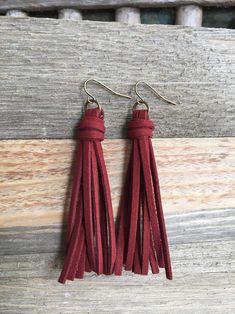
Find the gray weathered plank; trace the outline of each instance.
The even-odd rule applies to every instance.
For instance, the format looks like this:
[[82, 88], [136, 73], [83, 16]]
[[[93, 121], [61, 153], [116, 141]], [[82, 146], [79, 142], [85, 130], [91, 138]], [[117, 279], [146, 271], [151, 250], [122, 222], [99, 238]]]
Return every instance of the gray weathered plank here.
[[207, 6], [219, 6], [217, 5], [226, 6], [235, 6], [235, 0], [133, 0], [106, 0], [102, 1], [92, 0], [34, 0], [36, 1], [28, 0], [0, 0], [0, 11], [4, 11], [10, 9], [23, 9], [33, 11], [37, 10], [41, 10], [56, 9], [66, 7], [72, 8], [73, 7], [81, 9], [89, 9], [112, 8], [116, 8], [124, 6], [143, 7], [143, 8], [150, 7], [163, 7], [176, 6], [188, 4], [197, 4]]
[[235, 287], [234, 283], [235, 261], [234, 249], [235, 245], [234, 236], [234, 209], [219, 209], [171, 214], [166, 216], [174, 275], [174, 281], [166, 281], [163, 270], [159, 275], [139, 276], [125, 271], [121, 277], [109, 276], [97, 276], [92, 273], [85, 276], [84, 280], [77, 280], [62, 286], [57, 281], [62, 263], [62, 229], [59, 225], [36, 227], [17, 227], [0, 229], [1, 248], [0, 263], [0, 309], [1, 313], [55, 313], [109, 313], [112, 306], [112, 313], [196, 313], [234, 313], [235, 303], [234, 299]]
[[31, 313], [29, 314], [60, 313], [66, 314], [77, 313], [90, 313], [101, 314], [105, 313], [126, 314], [132, 313], [145, 314], [159, 313], [184, 314], [206, 314], [210, 313], [220, 314], [224, 313], [229, 314], [233, 314], [235, 306], [234, 295], [235, 291], [234, 280], [234, 274], [225, 272], [219, 273], [190, 274], [179, 273], [175, 276], [175, 280], [171, 282], [165, 280], [163, 276], [157, 278], [154, 276], [136, 276], [126, 275], [118, 278], [113, 276], [99, 277], [88, 278], [82, 281], [77, 281], [64, 285], [56, 284], [56, 276], [52, 279], [42, 278], [7, 279], [1, 281], [1, 298], [0, 305], [1, 313], [22, 314]]
[[[148, 81], [164, 95], [178, 103], [176, 107], [165, 104], [144, 88], [142, 91], [151, 106], [151, 116], [157, 123], [156, 137], [193, 137], [234, 136], [235, 72], [235, 31], [222, 29], [193, 29], [176, 26], [136, 25], [128, 26], [117, 23], [83, 22], [48, 19], [14, 19], [7, 17], [0, 17], [0, 104], [1, 108], [0, 125], [0, 138], [68, 138], [72, 136], [86, 98], [82, 89], [82, 84], [86, 78], [95, 77], [119, 91], [124, 93], [133, 92], [133, 84], [140, 79]], [[130, 101], [110, 95], [99, 87], [92, 85], [90, 88], [103, 105], [106, 115], [107, 138], [122, 138], [128, 114], [134, 101]]]
[[[235, 209], [219, 209], [217, 210], [204, 210], [200, 211], [171, 214], [167, 214], [166, 218], [169, 240], [172, 245], [176, 245], [194, 243], [198, 244], [199, 246], [206, 242], [212, 242], [231, 241], [235, 239]], [[57, 224], [55, 225], [33, 227], [18, 227], [0, 228], [0, 256], [21, 254], [21, 255], [45, 253], [57, 253], [64, 250], [64, 228]]]
[[[234, 241], [235, 235], [234, 223], [235, 223], [234, 209], [222, 209], [218, 210], [208, 210], [170, 215], [166, 216], [172, 261], [174, 270], [176, 277], [180, 274], [197, 274], [210, 273], [227, 272], [231, 273], [235, 271]], [[63, 242], [64, 232], [61, 226], [57, 225], [53, 226], [0, 228], [0, 232], [0, 278], [31, 278], [40, 277], [56, 279], [62, 264], [63, 258], [64, 243]], [[146, 281], [150, 281], [155, 277], [150, 276]], [[91, 273], [87, 278], [94, 277]], [[129, 282], [129, 278], [125, 279]]]
[[[224, 272], [235, 273], [235, 254], [234, 250], [235, 244], [235, 240], [231, 241], [219, 241], [182, 244], [173, 244], [170, 246], [172, 265], [174, 274], [178, 274], [182, 273], [187, 274], [195, 274]], [[58, 277], [61, 268], [63, 263], [63, 254], [55, 252], [53, 253], [43, 253], [39, 252], [34, 254], [30, 253], [26, 254], [6, 255], [0, 256], [0, 278], [24, 278], [29, 277], [54, 278]], [[88, 272], [85, 277], [96, 276], [95, 273], [89, 274]], [[160, 270], [160, 274], [164, 274], [164, 270]], [[150, 276], [152, 276], [150, 271]]]
[[[219, 210], [208, 210], [177, 214], [166, 215], [166, 220], [173, 266], [176, 275], [182, 273], [187, 274], [221, 272], [235, 272], [235, 258], [234, 254], [235, 238], [235, 231], [234, 226], [235, 222], [234, 209], [221, 209]], [[64, 229], [58, 225], [52, 226], [24, 227], [0, 228], [0, 278], [18, 278], [39, 277], [54, 278], [57, 276], [63, 260], [64, 242]]]

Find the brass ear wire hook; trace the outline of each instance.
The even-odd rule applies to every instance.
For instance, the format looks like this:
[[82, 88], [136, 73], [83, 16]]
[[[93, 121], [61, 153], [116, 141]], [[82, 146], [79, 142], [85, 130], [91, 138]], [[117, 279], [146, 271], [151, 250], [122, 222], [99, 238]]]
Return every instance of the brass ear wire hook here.
[[100, 105], [93, 95], [89, 92], [88, 93], [87, 84], [92, 81], [100, 85], [115, 95], [129, 99], [131, 99], [131, 97], [127, 95], [119, 93], [115, 91], [106, 85], [102, 83], [95, 79], [89, 79], [85, 81], [84, 85], [84, 89], [86, 93], [88, 96], [85, 106], [85, 110], [87, 108], [88, 104], [95, 103], [101, 111], [101, 107]]
[[138, 98], [137, 98], [136, 102], [133, 107], [133, 111], [138, 105], [143, 104], [146, 106], [148, 111], [150, 110], [150, 108], [148, 104], [140, 95], [138, 91], [138, 85], [140, 84], [144, 84], [158, 96], [162, 99], [170, 104], [174, 105], [178, 105], [176, 103], [170, 100], [163, 96], [149, 84], [144, 81], [138, 81], [135, 86], [135, 92]]

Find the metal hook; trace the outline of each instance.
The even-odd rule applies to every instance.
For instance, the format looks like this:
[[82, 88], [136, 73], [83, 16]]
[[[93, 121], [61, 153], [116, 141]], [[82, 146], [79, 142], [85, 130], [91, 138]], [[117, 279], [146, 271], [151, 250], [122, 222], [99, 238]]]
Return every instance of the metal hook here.
[[149, 84], [144, 81], [138, 81], [135, 86], [135, 92], [137, 95], [139, 99], [138, 98], [135, 104], [134, 103], [133, 109], [135, 109], [137, 105], [141, 104], [145, 104], [149, 112], [150, 109], [149, 106], [145, 100], [144, 102], [144, 100], [140, 95], [137, 89], [138, 89], [138, 85], [140, 84], [144, 84], [148, 87], [158, 96], [165, 101], [173, 105], [177, 105], [176, 103], [168, 99], [163, 96], [157, 91]]
[[88, 104], [92, 103], [96, 103], [99, 109], [101, 109], [101, 107], [100, 105], [93, 95], [89, 92], [88, 91], [87, 86], [88, 82], [94, 81], [93, 82], [97, 83], [115, 95], [126, 98], [131, 99], [131, 97], [127, 95], [119, 93], [110, 88], [106, 85], [102, 83], [95, 79], [89, 79], [85, 81], [84, 85], [84, 89], [88, 96], [87, 102], [86, 102], [85, 106], [86, 108]]

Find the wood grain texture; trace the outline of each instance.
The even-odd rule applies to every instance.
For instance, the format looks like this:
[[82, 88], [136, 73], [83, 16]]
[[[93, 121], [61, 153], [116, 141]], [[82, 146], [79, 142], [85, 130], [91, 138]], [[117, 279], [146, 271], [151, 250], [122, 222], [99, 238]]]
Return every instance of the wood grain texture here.
[[[231, 241], [226, 241], [198, 243], [177, 244], [173, 244], [170, 246], [173, 269], [176, 276], [182, 274], [188, 274], [219, 273], [235, 273], [235, 256], [234, 252], [235, 240]], [[63, 252], [57, 252], [43, 253], [38, 249], [37, 253], [30, 253], [24, 254], [22, 249], [22, 254], [0, 255], [1, 269], [1, 274], [0, 279], [13, 278], [25, 278], [29, 277], [36, 278], [51, 278], [55, 279], [58, 275], [63, 263]], [[93, 277], [98, 277], [93, 273], [91, 274], [86, 274], [86, 278]], [[164, 274], [164, 270], [160, 270], [160, 275]], [[166, 280], [163, 275], [160, 280]], [[156, 280], [156, 276], [151, 276]]]
[[116, 8], [124, 6], [143, 7], [143, 8], [150, 7], [161, 7], [176, 6], [188, 4], [197, 4], [207, 6], [235, 6], [235, 0], [133, 0], [106, 0], [102, 1], [92, 0], [34, 0], [36, 1], [28, 0], [0, 0], [0, 11], [4, 11], [10, 9], [23, 9], [31, 11], [44, 10], [64, 8], [69, 8], [73, 7], [81, 9], [89, 9], [112, 8]]
[[[64, 220], [64, 216], [68, 210], [72, 168], [71, 167], [74, 148], [74, 142], [70, 140], [6, 140], [0, 142], [0, 227], [43, 225], [49, 225], [55, 223], [59, 223]], [[153, 143], [158, 165], [161, 188], [164, 208], [166, 213], [181, 212], [186, 210], [217, 209], [234, 207], [235, 192], [235, 138], [215, 138], [213, 139], [154, 139]], [[129, 154], [130, 144], [127, 140], [105, 140], [103, 144], [104, 154], [108, 171], [113, 201], [114, 212], [116, 215], [120, 196], [120, 190]]]
[[[0, 310], [1, 314], [76, 313], [110, 313], [110, 307], [113, 313], [138, 313], [209, 314], [224, 313], [233, 314], [235, 307], [234, 294], [235, 250], [234, 169], [235, 161], [235, 138], [225, 138], [201, 139], [152, 139], [157, 159], [174, 274], [173, 282], [165, 280], [163, 272], [159, 275], [139, 276], [124, 272], [123, 277], [107, 276], [97, 276], [93, 273], [85, 275], [85, 279], [62, 285], [57, 282], [63, 259], [66, 214], [68, 207], [68, 200], [72, 158], [75, 144], [73, 140], [0, 140]], [[129, 142], [125, 140], [104, 140], [103, 146], [116, 211], [119, 198], [121, 183], [129, 152]]]
[[[151, 106], [151, 117], [157, 122], [156, 137], [201, 137], [234, 136], [235, 92], [235, 30], [217, 29], [193, 29], [177, 26], [143, 25], [134, 25], [130, 26], [119, 23], [84, 22], [50, 19], [37, 19], [0, 17], [0, 80], [4, 83], [0, 85], [0, 138], [72, 138], [86, 98], [81, 86], [87, 78], [95, 77], [117, 90], [124, 93], [133, 92], [133, 84], [140, 79], [147, 81], [159, 90], [162, 94], [178, 103], [176, 107], [165, 104], [144, 88], [140, 91]], [[120, 138], [125, 136], [125, 128], [134, 100], [130, 101], [113, 96], [96, 85], [91, 85], [91, 89], [104, 108], [106, 116], [107, 138]]]
[[235, 289], [234, 280], [235, 265], [234, 242], [235, 230], [235, 209], [222, 209], [218, 210], [188, 211], [179, 213], [167, 214], [166, 218], [174, 273], [174, 278], [172, 282], [165, 279], [163, 272], [158, 275], [140, 276], [125, 272], [122, 277], [108, 276], [97, 276], [92, 273], [86, 275], [83, 281], [78, 280], [63, 286], [56, 282], [59, 274], [63, 258], [63, 230], [60, 225], [36, 227], [16, 227], [0, 229], [0, 291], [1, 295], [0, 306], [1, 313], [60, 313], [110, 313], [108, 308], [112, 307], [112, 313], [202, 313], [233, 313], [235, 306], [234, 295]]
[[56, 275], [53, 279], [37, 278], [12, 279], [2, 280], [2, 288], [1, 313], [22, 314], [28, 313], [32, 314], [57, 313], [65, 313], [69, 314], [74, 313], [88, 313], [97, 314], [110, 313], [110, 307], [113, 313], [117, 314], [122, 313], [127, 314], [131, 313], [146, 314], [158, 313], [187, 314], [215, 313], [220, 314], [225, 313], [234, 314], [234, 297], [235, 290], [234, 281], [235, 277], [234, 274], [222, 273], [211, 273], [191, 275], [185, 274], [178, 274], [173, 282], [165, 281], [162, 275], [160, 278], [139, 276], [135, 277], [128, 275], [119, 278], [111, 277], [94, 277], [81, 281], [76, 281], [63, 286], [56, 283]]
[[[205, 243], [216, 242], [212, 245], [220, 245], [221, 241], [229, 243], [235, 239], [235, 212], [234, 208], [228, 209], [221, 208], [216, 210], [211, 209], [207, 210], [196, 211], [190, 210], [179, 213], [175, 212], [165, 214], [169, 241], [171, 246], [179, 246], [189, 244], [195, 244], [191, 250], [197, 247], [199, 249]], [[16, 258], [17, 254], [23, 256], [37, 254], [41, 253], [46, 254], [53, 253], [58, 254], [64, 250], [65, 221], [59, 224], [40, 226], [28, 226], [0, 228], [0, 241], [1, 249], [0, 254], [5, 264], [4, 268], [9, 266], [12, 272], [14, 267], [9, 265], [10, 262], [14, 264], [23, 257]], [[215, 253], [214, 258], [220, 259], [221, 267], [223, 267], [222, 262], [222, 257]], [[6, 276], [6, 272], [2, 273], [0, 276]], [[6, 255], [13, 256], [5, 259]], [[176, 251], [172, 249], [175, 255], [177, 255]], [[205, 249], [208, 250], [209, 243]], [[219, 266], [214, 263], [214, 267]], [[214, 251], [211, 249], [210, 254]]]

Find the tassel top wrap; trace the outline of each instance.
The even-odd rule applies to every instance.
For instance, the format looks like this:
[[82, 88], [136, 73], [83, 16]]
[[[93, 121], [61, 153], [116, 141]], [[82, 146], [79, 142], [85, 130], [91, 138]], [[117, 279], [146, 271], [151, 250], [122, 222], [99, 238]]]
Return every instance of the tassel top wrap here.
[[84, 115], [80, 122], [78, 129], [78, 136], [80, 140], [101, 141], [105, 140], [104, 139], [105, 128], [104, 125], [104, 118], [103, 111], [101, 111], [97, 108], [93, 109], [88, 109], [86, 110]]
[[133, 117], [131, 121], [129, 122], [128, 127], [128, 137], [131, 139], [147, 137], [152, 137], [154, 129], [154, 125], [152, 121], [148, 119], [148, 111], [146, 110], [135, 110], [133, 113]]

